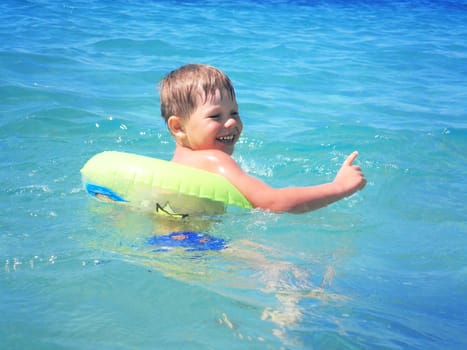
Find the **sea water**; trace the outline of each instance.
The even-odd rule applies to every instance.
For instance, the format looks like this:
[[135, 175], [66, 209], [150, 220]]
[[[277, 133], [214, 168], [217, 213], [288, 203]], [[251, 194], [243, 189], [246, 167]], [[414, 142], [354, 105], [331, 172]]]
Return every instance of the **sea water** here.
[[[463, 1], [196, 1], [6, 1], [0, 3], [0, 175], [0, 340], [2, 349], [459, 349], [467, 347], [467, 213], [467, 3]], [[300, 215], [270, 213], [259, 211], [233, 211], [221, 216], [203, 219], [206, 233], [229, 242], [233, 247], [221, 252], [197, 254], [181, 252], [171, 254], [152, 252], [145, 244], [161, 223], [148, 215], [93, 201], [82, 189], [79, 170], [89, 157], [104, 150], [122, 150], [170, 160], [174, 145], [159, 114], [157, 82], [169, 71], [189, 62], [211, 63], [228, 73], [235, 86], [245, 130], [233, 156], [246, 171], [275, 187], [311, 185], [331, 181], [346, 155], [355, 150], [369, 183], [362, 192], [318, 211]]]

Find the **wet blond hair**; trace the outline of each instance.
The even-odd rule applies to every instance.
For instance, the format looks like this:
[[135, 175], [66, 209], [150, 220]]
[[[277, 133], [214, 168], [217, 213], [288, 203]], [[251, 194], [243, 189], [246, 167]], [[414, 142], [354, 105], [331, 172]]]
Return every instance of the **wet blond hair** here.
[[163, 78], [159, 84], [160, 94], [160, 101], [161, 115], [166, 122], [170, 116], [179, 116], [185, 118], [189, 117], [195, 110], [200, 102], [205, 102], [210, 96], [214, 96], [218, 89], [222, 98], [225, 93], [233, 100], [235, 100], [235, 93], [233, 85], [230, 79], [220, 70], [212, 66], [201, 64], [188, 64], [170, 72], [167, 76]]

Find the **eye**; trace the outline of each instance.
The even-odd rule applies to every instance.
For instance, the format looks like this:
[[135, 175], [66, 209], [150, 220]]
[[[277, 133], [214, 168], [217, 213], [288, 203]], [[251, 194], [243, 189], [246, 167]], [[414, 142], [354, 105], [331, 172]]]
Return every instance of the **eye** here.
[[213, 114], [215, 115], [211, 115], [210, 114], [209, 119], [217, 119], [221, 118], [221, 115], [219, 114]]

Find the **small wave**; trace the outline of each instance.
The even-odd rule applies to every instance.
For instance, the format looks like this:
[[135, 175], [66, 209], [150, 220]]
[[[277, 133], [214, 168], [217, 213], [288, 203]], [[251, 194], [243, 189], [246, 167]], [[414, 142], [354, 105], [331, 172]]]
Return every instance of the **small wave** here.
[[124, 38], [115, 38], [111, 39], [101, 40], [96, 42], [91, 46], [94, 48], [101, 51], [109, 51], [118, 52], [123, 51], [127, 54], [131, 53], [131, 55], [155, 55], [155, 54], [164, 56], [172, 52], [176, 49], [171, 45], [164, 41], [156, 39], [146, 40], [140, 40]]

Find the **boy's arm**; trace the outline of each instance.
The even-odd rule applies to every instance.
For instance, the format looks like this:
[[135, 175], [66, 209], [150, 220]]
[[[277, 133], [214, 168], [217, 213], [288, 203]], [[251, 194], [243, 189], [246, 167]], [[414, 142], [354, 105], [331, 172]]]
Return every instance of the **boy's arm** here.
[[231, 157], [222, 152], [213, 152], [206, 159], [208, 164], [205, 163], [206, 169], [224, 176], [240, 191], [255, 208], [270, 210], [276, 212], [289, 212], [298, 213], [305, 212], [321, 208], [352, 194], [361, 189], [365, 186], [366, 181], [360, 167], [352, 164], [359, 153], [353, 152], [343, 163], [335, 178], [332, 182], [314, 186], [281, 188], [277, 189], [273, 188], [261, 181], [245, 173]]

